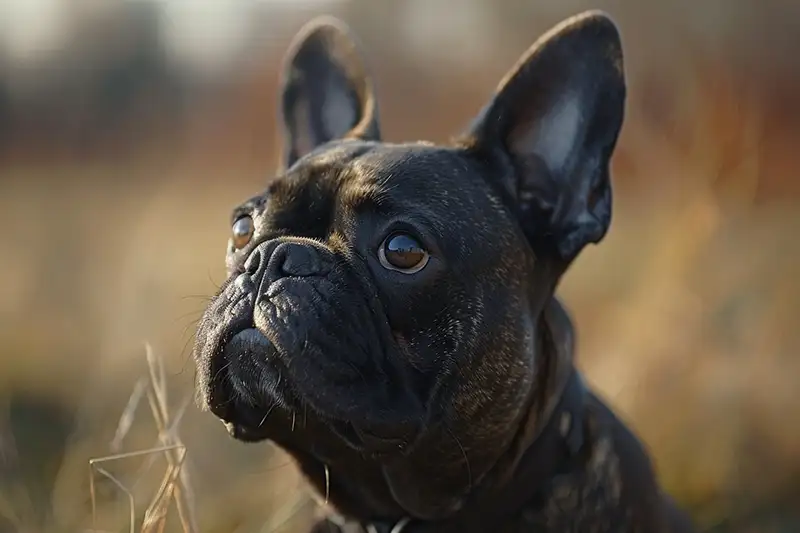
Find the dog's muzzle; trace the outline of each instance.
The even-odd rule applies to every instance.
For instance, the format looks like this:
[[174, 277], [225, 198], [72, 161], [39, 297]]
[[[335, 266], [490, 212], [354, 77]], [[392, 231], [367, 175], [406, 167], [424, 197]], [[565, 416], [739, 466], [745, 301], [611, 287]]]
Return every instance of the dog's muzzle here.
[[[283, 363], [278, 356], [276, 343], [269, 337], [276, 320], [297, 320], [297, 310], [273, 305], [271, 298], [281, 292], [283, 279], [325, 275], [329, 270], [317, 251], [307, 244], [282, 240], [272, 240], [260, 244], [251, 252], [244, 265], [244, 270], [230, 278], [209, 306], [200, 324], [196, 356], [200, 373], [203, 401], [217, 417], [228, 423], [242, 417], [236, 404], [242, 402], [256, 406], [271, 402], [276, 399], [283, 400], [278, 381]], [[280, 328], [284, 336], [291, 333], [292, 327]], [[263, 398], [264, 393], [270, 394], [271, 398]]]

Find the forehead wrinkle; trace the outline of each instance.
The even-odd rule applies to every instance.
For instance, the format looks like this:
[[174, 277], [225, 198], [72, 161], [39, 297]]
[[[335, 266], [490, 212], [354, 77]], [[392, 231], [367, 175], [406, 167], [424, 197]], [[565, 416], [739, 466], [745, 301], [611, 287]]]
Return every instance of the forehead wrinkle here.
[[417, 153], [408, 146], [393, 146], [383, 152], [376, 150], [362, 154], [351, 161], [346, 172], [350, 195], [348, 199], [356, 203], [371, 203], [375, 207], [385, 211], [399, 211], [403, 200], [412, 199], [415, 208], [419, 203], [441, 195], [443, 191], [430, 188], [434, 182], [428, 174], [431, 170], [424, 165], [425, 153]]
[[356, 213], [370, 212], [386, 219], [398, 217], [411, 222], [417, 222], [425, 227], [438, 232], [440, 229], [436, 221], [439, 217], [434, 206], [417, 197], [408, 199], [392, 192], [399, 189], [399, 184], [395, 183], [387, 187], [386, 184], [380, 185], [374, 181], [360, 180], [344, 186], [341, 196], [342, 205]]
[[[344, 179], [340, 199], [340, 208], [352, 212], [371, 212], [383, 218], [403, 218], [410, 222], [417, 221], [438, 235], [442, 234], [445, 225], [458, 228], [459, 232], [470, 226], [469, 220], [460, 216], [473, 212], [480, 204], [490, 202], [489, 198], [478, 199], [466, 192], [476, 187], [475, 179], [471, 176], [469, 163], [455, 153], [445, 149], [414, 144], [377, 147], [359, 154], [349, 161], [342, 173]], [[473, 228], [473, 233], [482, 234], [490, 229], [483, 227]]]
[[384, 202], [386, 193], [375, 183], [364, 179], [358, 179], [354, 180], [345, 180], [343, 186], [340, 191], [340, 200], [343, 205], [356, 211], [360, 211], [366, 208], [379, 205]]

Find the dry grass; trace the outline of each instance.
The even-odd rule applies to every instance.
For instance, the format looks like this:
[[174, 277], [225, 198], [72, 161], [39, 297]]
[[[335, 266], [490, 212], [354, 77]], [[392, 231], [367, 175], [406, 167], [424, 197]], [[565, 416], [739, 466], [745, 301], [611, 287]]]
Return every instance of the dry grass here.
[[[120, 419], [118, 427], [110, 447], [114, 451], [120, 450], [124, 439], [133, 424], [137, 408], [142, 398], [146, 397], [158, 431], [157, 445], [149, 449], [118, 453], [90, 459], [90, 491], [92, 503], [92, 529], [97, 531], [97, 502], [94, 481], [97, 472], [111, 481], [127, 496], [129, 503], [130, 533], [134, 533], [136, 524], [136, 499], [134, 494], [135, 488], [128, 487], [101, 465], [145, 456], [149, 458], [140, 470], [145, 471], [152, 467], [154, 457], [161, 455], [166, 459], [167, 467], [161, 483], [144, 513], [140, 530], [143, 533], [160, 533], [164, 531], [170, 504], [174, 503], [183, 533], [198, 533], [198, 529], [193, 497], [188, 472], [182, 468], [186, 454], [186, 447], [182, 442], [178, 431], [181, 418], [190, 402], [190, 396], [184, 400], [173, 421], [170, 417], [163, 358], [157, 357], [151, 346], [147, 343], [146, 350], [150, 378], [139, 380]], [[141, 474], [134, 481], [134, 487]]]

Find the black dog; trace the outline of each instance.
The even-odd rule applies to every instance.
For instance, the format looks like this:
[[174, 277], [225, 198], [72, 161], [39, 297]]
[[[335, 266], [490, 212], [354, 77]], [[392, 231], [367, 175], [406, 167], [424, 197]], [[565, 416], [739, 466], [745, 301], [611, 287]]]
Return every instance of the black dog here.
[[450, 146], [381, 143], [375, 94], [356, 44], [343, 25], [331, 19], [317, 20], [300, 33], [286, 63], [282, 104], [286, 143], [281, 173], [264, 192], [235, 209], [227, 260], [229, 277], [207, 309], [199, 328], [196, 347], [200, 401], [224, 421], [235, 438], [248, 441], [271, 439], [290, 453], [318, 492], [323, 493], [342, 518], [320, 522], [316, 531], [495, 532], [691, 532], [690, 524], [659, 489], [644, 448], [597, 397], [584, 388], [573, 363], [573, 328], [553, 293], [562, 274], [585, 245], [602, 240], [612, 217], [609, 163], [623, 120], [625, 89], [621, 45], [616, 25], [602, 13], [590, 12], [563, 22], [538, 41], [518, 62], [464, 136]]

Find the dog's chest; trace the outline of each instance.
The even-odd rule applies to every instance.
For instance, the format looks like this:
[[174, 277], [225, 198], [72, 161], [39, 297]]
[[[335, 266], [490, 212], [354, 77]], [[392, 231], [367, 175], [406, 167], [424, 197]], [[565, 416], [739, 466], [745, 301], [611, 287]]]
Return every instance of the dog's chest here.
[[594, 400], [588, 400], [585, 429], [586, 447], [580, 457], [576, 457], [574, 466], [566, 473], [554, 476], [538, 495], [531, 498], [530, 503], [504, 521], [492, 524], [491, 528], [469, 521], [438, 528], [430, 524], [420, 527], [412, 522], [402, 529], [403, 533], [424, 533], [477, 532], [491, 531], [495, 533], [656, 533], [652, 529], [644, 526], [634, 514], [635, 502], [630, 500], [631, 493], [636, 488], [624, 485], [634, 481], [626, 477], [621, 459], [625, 452], [619, 448], [607, 416], [595, 410]]
[[622, 479], [618, 457], [614, 450], [611, 438], [604, 435], [594, 442], [592, 451], [582, 468], [553, 478], [543, 498], [537, 503], [523, 510], [515, 527], [509, 528], [509, 532], [528, 533], [534, 532], [585, 533], [638, 533], [639, 529], [634, 524], [631, 510], [625, 503], [622, 493]]

